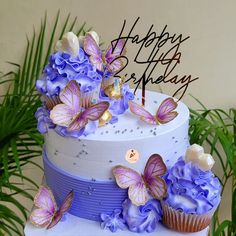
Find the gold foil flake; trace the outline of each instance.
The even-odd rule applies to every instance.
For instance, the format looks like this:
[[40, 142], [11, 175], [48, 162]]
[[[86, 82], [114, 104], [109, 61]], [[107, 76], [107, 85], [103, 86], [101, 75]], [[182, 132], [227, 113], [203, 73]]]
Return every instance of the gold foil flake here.
[[114, 83], [106, 87], [104, 91], [106, 95], [110, 97], [111, 99], [115, 99], [117, 100], [121, 98], [122, 96], [122, 82], [118, 79], [116, 79]]
[[112, 118], [112, 114], [107, 110], [106, 110], [99, 120], [99, 127], [106, 125], [111, 119]]

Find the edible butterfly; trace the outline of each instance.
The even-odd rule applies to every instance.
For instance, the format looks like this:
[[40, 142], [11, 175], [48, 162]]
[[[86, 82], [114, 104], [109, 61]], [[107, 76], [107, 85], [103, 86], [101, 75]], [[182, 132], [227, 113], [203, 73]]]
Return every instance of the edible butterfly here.
[[85, 34], [84, 45], [84, 49], [86, 53], [90, 56], [90, 61], [99, 71], [103, 71], [103, 65], [105, 64], [108, 70], [112, 73], [113, 73], [117, 72], [123, 68], [123, 62], [121, 58], [117, 58], [124, 55], [126, 51], [124, 47], [125, 40], [121, 39], [117, 41], [119, 42], [113, 43], [113, 45], [109, 47], [108, 48], [104, 54], [102, 52], [98, 45], [90, 33]]
[[47, 225], [47, 229], [49, 229], [53, 227], [60, 221], [62, 217], [70, 208], [71, 207], [74, 196], [74, 192], [72, 191], [68, 193], [61, 206], [58, 210], [57, 207], [53, 194], [50, 189], [44, 186], [40, 186], [39, 190], [34, 199], [34, 203], [37, 208], [38, 209], [33, 210], [30, 216], [30, 222], [36, 226], [41, 227], [46, 227]]
[[63, 104], [59, 104], [53, 107], [50, 113], [50, 117], [54, 124], [67, 127], [67, 131], [72, 131], [79, 130], [85, 127], [89, 120], [94, 121], [99, 119], [109, 107], [109, 102], [102, 102], [95, 104], [84, 110], [82, 110], [81, 103], [81, 98], [80, 87], [76, 81], [72, 80], [67, 85], [62, 91], [59, 96]]
[[159, 123], [164, 124], [169, 122], [175, 118], [178, 114], [175, 110], [177, 106], [177, 104], [174, 100], [173, 98], [166, 98], [161, 104], [158, 109], [156, 115], [153, 115], [150, 113], [140, 105], [132, 101], [129, 101], [129, 106], [132, 113], [139, 116], [141, 120], [145, 121], [147, 123], [155, 125], [158, 125]]
[[129, 168], [120, 165], [116, 166], [111, 170], [116, 180], [117, 185], [121, 188], [128, 188], [128, 196], [132, 203], [138, 206], [143, 205], [148, 201], [149, 197], [149, 192], [154, 198], [159, 200], [166, 196], [167, 190], [165, 181], [159, 176], [163, 176], [166, 172], [167, 169], [160, 155], [154, 153], [149, 159], [145, 167], [144, 175], [139, 174], [138, 172]]

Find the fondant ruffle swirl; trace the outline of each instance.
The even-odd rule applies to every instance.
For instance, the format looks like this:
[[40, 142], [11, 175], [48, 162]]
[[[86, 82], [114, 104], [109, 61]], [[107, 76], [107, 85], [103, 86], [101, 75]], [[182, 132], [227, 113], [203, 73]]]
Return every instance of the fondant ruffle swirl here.
[[173, 167], [169, 169], [167, 174], [165, 178], [167, 184], [168, 192], [168, 196], [164, 201], [170, 206], [175, 209], [191, 214], [203, 214], [209, 211], [218, 205], [220, 201], [221, 186], [219, 181], [217, 177], [215, 177], [212, 171], [203, 171], [196, 166], [192, 162], [186, 163], [181, 157]]

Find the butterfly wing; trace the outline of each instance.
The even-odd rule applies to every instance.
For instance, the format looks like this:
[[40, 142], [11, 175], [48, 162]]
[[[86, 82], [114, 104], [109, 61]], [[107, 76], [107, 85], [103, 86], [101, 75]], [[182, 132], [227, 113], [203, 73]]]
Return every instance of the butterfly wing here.
[[93, 105], [84, 111], [81, 116], [85, 119], [87, 119], [93, 121], [98, 120], [104, 113], [109, 107], [109, 102], [100, 102], [98, 103]]
[[120, 56], [123, 56], [126, 52], [126, 48], [124, 47], [125, 41], [126, 40], [120, 39], [119, 38], [118, 42], [113, 42], [111, 46], [106, 50], [105, 54], [105, 58], [108, 63], [109, 63], [115, 59], [116, 58]]
[[78, 130], [79, 130], [85, 126], [88, 122], [88, 120], [94, 121], [99, 119], [109, 107], [109, 103], [107, 102], [102, 102], [95, 104], [88, 108], [77, 117], [71, 124], [68, 128], [69, 131]]
[[80, 89], [78, 84], [76, 81], [72, 80], [66, 86], [62, 91], [60, 94], [60, 99], [63, 103], [64, 104], [59, 104], [54, 107], [53, 108], [50, 113], [50, 117], [54, 124], [67, 127], [71, 124], [72, 121], [74, 116], [80, 112], [81, 106], [81, 98]]
[[34, 203], [37, 208], [38, 206], [38, 209], [33, 210], [30, 216], [30, 222], [37, 226], [43, 227], [49, 224], [51, 221], [56, 211], [57, 206], [53, 195], [50, 189], [44, 186], [40, 186], [39, 190], [34, 199]]
[[148, 195], [146, 187], [142, 177], [139, 173], [129, 168], [122, 166], [115, 166], [112, 170], [112, 172], [116, 180], [117, 185], [121, 188], [129, 188], [128, 192], [129, 198], [132, 202], [134, 204], [138, 206], [140, 205], [144, 205], [147, 201], [148, 199]]
[[144, 122], [151, 124], [155, 124], [156, 126], [157, 122], [154, 116], [146, 110], [143, 107], [132, 101], [129, 101], [129, 105], [131, 112], [140, 117], [141, 120], [146, 121]]
[[58, 211], [56, 213], [51, 222], [48, 226], [47, 229], [49, 229], [55, 226], [61, 219], [63, 215], [64, 214], [69, 210], [72, 204], [74, 197], [74, 193], [72, 190], [66, 197], [62, 204], [62, 205]]
[[67, 130], [70, 131], [78, 131], [83, 128], [85, 127], [88, 122], [88, 120], [83, 118], [83, 116], [82, 118], [80, 114], [68, 127]]
[[161, 178], [159, 177], [162, 176], [166, 173], [167, 168], [160, 155], [156, 154], [153, 154], [149, 159], [145, 167], [144, 176], [146, 182], [148, 186], [150, 192], [153, 197], [157, 199], [161, 199], [165, 196], [167, 192], [166, 185], [165, 181]]
[[105, 58], [107, 65], [108, 70], [113, 73], [118, 71], [122, 69], [124, 65], [123, 66], [123, 62], [121, 58], [119, 58], [117, 57], [123, 56], [126, 52], [126, 48], [124, 48], [125, 41], [123, 39], [119, 39], [117, 43], [115, 42], [112, 43], [112, 47], [111, 45], [107, 50], [105, 54]]
[[90, 56], [90, 60], [93, 65], [100, 71], [104, 70], [103, 69], [103, 64], [102, 55], [101, 51], [96, 42], [91, 35], [92, 34], [87, 34], [85, 35], [84, 44], [84, 49], [86, 53]]
[[123, 61], [119, 58], [116, 59], [115, 59], [109, 64], [107, 64], [107, 68], [110, 72], [114, 73], [120, 71], [124, 66], [124, 65]]
[[71, 80], [62, 91], [60, 94], [60, 100], [72, 110], [73, 110], [75, 114], [79, 112], [80, 112], [81, 106], [81, 96], [79, 84], [74, 80]]
[[58, 104], [51, 110], [50, 114], [50, 118], [54, 124], [66, 127], [68, 127], [71, 123], [75, 114], [73, 110], [68, 107], [67, 105], [63, 104]]
[[33, 210], [33, 211], [30, 216], [30, 222], [34, 225], [38, 227], [45, 227], [50, 224], [50, 223], [52, 220], [54, 216], [55, 215], [50, 212], [44, 209], [37, 209]]
[[173, 98], [168, 98], [163, 101], [158, 109], [156, 116], [157, 120], [162, 124], [168, 123], [169, 122], [175, 118], [178, 114], [175, 110], [178, 104], [175, 102]]

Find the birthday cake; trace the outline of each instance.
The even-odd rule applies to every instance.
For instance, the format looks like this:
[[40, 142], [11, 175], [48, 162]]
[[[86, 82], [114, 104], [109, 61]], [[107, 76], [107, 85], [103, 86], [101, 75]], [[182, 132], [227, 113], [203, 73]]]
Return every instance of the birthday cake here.
[[[191, 232], [200, 231], [209, 225], [211, 216], [219, 203], [221, 187], [218, 180], [210, 170], [214, 162], [212, 158], [196, 145], [189, 148], [188, 130], [189, 110], [184, 104], [176, 99], [161, 93], [146, 91], [144, 104], [143, 90], [131, 90], [122, 77], [116, 76], [123, 66], [122, 58], [125, 54], [126, 50], [124, 41], [120, 39], [115, 42], [103, 53], [99, 46], [99, 38], [96, 32], [92, 31], [79, 38], [71, 32], [64, 35], [61, 40], [57, 42], [54, 53], [50, 56], [48, 65], [43, 70], [42, 78], [38, 80], [36, 86], [42, 97], [42, 106], [37, 110], [38, 130], [45, 136], [45, 143], [43, 149], [43, 158], [46, 186], [42, 186], [35, 198], [35, 205], [37, 209], [32, 212], [30, 219], [34, 225], [50, 229], [56, 225], [67, 211], [77, 217], [99, 222], [102, 228], [114, 232], [121, 230], [127, 230], [139, 233], [152, 232], [156, 230], [158, 222], [162, 222], [168, 227], [178, 231]], [[194, 222], [195, 227], [176, 227], [188, 223]], [[173, 221], [178, 224], [173, 226]], [[193, 220], [197, 214], [198, 218]]]

